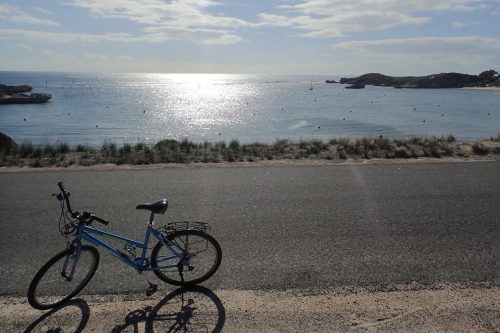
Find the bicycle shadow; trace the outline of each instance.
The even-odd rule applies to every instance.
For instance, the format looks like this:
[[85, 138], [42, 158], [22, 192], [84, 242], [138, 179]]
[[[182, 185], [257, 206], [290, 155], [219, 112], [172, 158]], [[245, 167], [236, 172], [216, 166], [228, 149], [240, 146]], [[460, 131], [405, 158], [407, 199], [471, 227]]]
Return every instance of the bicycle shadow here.
[[[73, 299], [66, 304], [60, 307], [55, 308], [44, 314], [28, 326], [24, 331], [24, 333], [27, 333], [31, 332], [41, 324], [47, 326], [51, 326], [47, 330], [47, 332], [60, 332], [64, 330], [60, 325], [60, 320], [58, 323], [57, 319], [54, 324], [50, 319], [50, 317], [60, 311], [69, 307], [75, 306], [80, 309], [81, 315], [81, 319], [74, 331], [76, 333], [84, 332], [83, 331], [85, 328], [90, 317], [90, 310], [88, 304], [84, 300], [80, 299]], [[72, 315], [71, 318], [75, 318]]]
[[206, 287], [200, 286], [194, 286], [190, 287], [184, 287], [177, 289], [165, 297], [155, 306], [134, 310], [127, 315], [123, 324], [114, 327], [112, 331], [114, 333], [133, 330], [135, 332], [141, 331], [150, 332], [208, 332], [217, 333], [222, 331], [226, 318], [225, 309], [221, 301], [215, 293]]

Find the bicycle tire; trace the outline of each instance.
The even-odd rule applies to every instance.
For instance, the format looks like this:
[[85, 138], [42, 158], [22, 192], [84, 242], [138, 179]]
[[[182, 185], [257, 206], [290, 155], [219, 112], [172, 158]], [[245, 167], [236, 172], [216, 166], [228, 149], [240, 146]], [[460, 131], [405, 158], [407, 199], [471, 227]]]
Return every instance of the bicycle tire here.
[[[61, 270], [66, 257], [74, 255], [76, 248], [71, 248], [67, 249], [57, 254], [46, 263], [36, 274], [30, 284], [27, 295], [29, 304], [35, 309], [44, 310], [58, 307], [67, 302], [77, 294], [89, 283], [97, 269], [100, 257], [97, 248], [90, 246], [84, 244], [81, 248], [80, 257], [74, 274], [73, 279], [69, 280], [63, 276]], [[76, 281], [76, 287], [70, 287], [70, 284]], [[48, 285], [49, 282], [54, 282], [54, 287]], [[66, 285], [68, 292], [62, 291]], [[81, 267], [89, 267], [88, 271]]]
[[[190, 258], [189, 263], [194, 268], [190, 269], [183, 262], [182, 266], [182, 275], [179, 271], [179, 267], [173, 267], [169, 269], [165, 269], [159, 268], [159, 260], [169, 260], [169, 264], [178, 264], [179, 266], [180, 261], [178, 257], [173, 257], [169, 249], [164, 246], [162, 242], [158, 242], [152, 251], [151, 260], [153, 271], [157, 277], [166, 282], [173, 285], [184, 286], [191, 286], [203, 282], [212, 276], [218, 269], [221, 263], [222, 257], [222, 251], [220, 245], [213, 236], [197, 230], [181, 230], [165, 236], [167, 240], [174, 243], [176, 247], [182, 250], [183, 254]], [[204, 260], [200, 254], [209, 254], [213, 256], [212, 260]], [[160, 253], [162, 249], [167, 252], [168, 256]], [[195, 276], [200, 271], [201, 276]], [[189, 243], [189, 237], [191, 237], [191, 243]], [[206, 248], [203, 250], [204, 244]]]

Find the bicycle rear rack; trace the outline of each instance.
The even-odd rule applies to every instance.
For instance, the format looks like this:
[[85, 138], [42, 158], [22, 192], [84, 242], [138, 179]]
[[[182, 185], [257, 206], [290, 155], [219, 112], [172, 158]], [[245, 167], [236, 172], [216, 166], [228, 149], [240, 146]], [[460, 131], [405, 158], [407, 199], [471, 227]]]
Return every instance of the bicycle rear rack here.
[[178, 222], [170, 222], [166, 225], [160, 228], [161, 230], [162, 228], [164, 232], [168, 233], [172, 233], [177, 231], [186, 230], [194, 230], [199, 231], [207, 233], [210, 229], [211, 231], [211, 225], [210, 227], [209, 223], [204, 222], [190, 221], [180, 221]]

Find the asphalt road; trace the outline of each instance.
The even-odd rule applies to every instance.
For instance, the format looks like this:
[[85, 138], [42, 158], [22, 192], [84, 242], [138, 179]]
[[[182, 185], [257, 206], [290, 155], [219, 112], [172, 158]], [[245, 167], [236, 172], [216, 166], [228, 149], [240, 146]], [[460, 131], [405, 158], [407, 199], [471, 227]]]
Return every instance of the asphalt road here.
[[[49, 195], [57, 191], [57, 181], [63, 181], [71, 194], [73, 209], [92, 211], [111, 222], [107, 229], [139, 239], [143, 236], [149, 214], [135, 209], [135, 205], [167, 197], [170, 205], [166, 215], [158, 219], [159, 223], [187, 219], [211, 222], [213, 229], [212, 233], [221, 243], [224, 257], [220, 270], [205, 285], [210, 288], [239, 289], [254, 289], [323, 288], [345, 286], [387, 286], [416, 282], [424, 284], [456, 282], [486, 281], [498, 285], [500, 267], [500, 162], [479, 162], [475, 163], [449, 163], [376, 165], [173, 168], [150, 170], [26, 172], [0, 173], [0, 294], [24, 295], [31, 279], [40, 266], [66, 245], [58, 232], [59, 203]], [[125, 293], [145, 290], [146, 284], [132, 269], [101, 251], [101, 262], [95, 277], [85, 291], [92, 293]]]

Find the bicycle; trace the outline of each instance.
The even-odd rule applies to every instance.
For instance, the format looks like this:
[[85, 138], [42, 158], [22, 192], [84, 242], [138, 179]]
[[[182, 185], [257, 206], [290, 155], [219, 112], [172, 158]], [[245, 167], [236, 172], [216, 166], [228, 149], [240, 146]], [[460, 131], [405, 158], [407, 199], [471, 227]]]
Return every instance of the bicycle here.
[[[68, 302], [90, 282], [99, 264], [100, 255], [96, 247], [82, 244], [84, 240], [98, 247], [102, 247], [119, 259], [139, 272], [151, 271], [162, 281], [179, 286], [191, 286], [209, 279], [217, 270], [221, 264], [222, 250], [216, 239], [207, 233], [211, 228], [208, 223], [187, 221], [170, 223], [158, 228], [154, 225], [154, 214], [164, 215], [168, 207], [168, 201], [164, 199], [151, 203], [140, 204], [136, 208], [150, 211], [150, 217], [143, 242], [135, 240], [94, 227], [90, 226], [93, 222], [98, 222], [106, 226], [109, 222], [89, 212], [81, 213], [72, 209], [69, 198], [70, 193], [65, 190], [63, 183], [59, 181], [58, 185], [60, 192], [52, 195], [59, 200], [61, 207], [61, 215], [59, 221], [59, 228], [62, 236], [69, 238], [67, 248], [50, 259], [35, 275], [28, 289], [28, 302], [33, 308], [44, 310], [58, 307]], [[124, 252], [98, 237], [107, 236], [125, 242]], [[151, 236], [158, 240], [149, 257], [147, 255], [149, 243]], [[146, 293], [151, 294], [156, 291], [157, 286], [148, 281], [149, 287]], [[139, 247], [143, 252], [138, 256], [136, 251]]]

